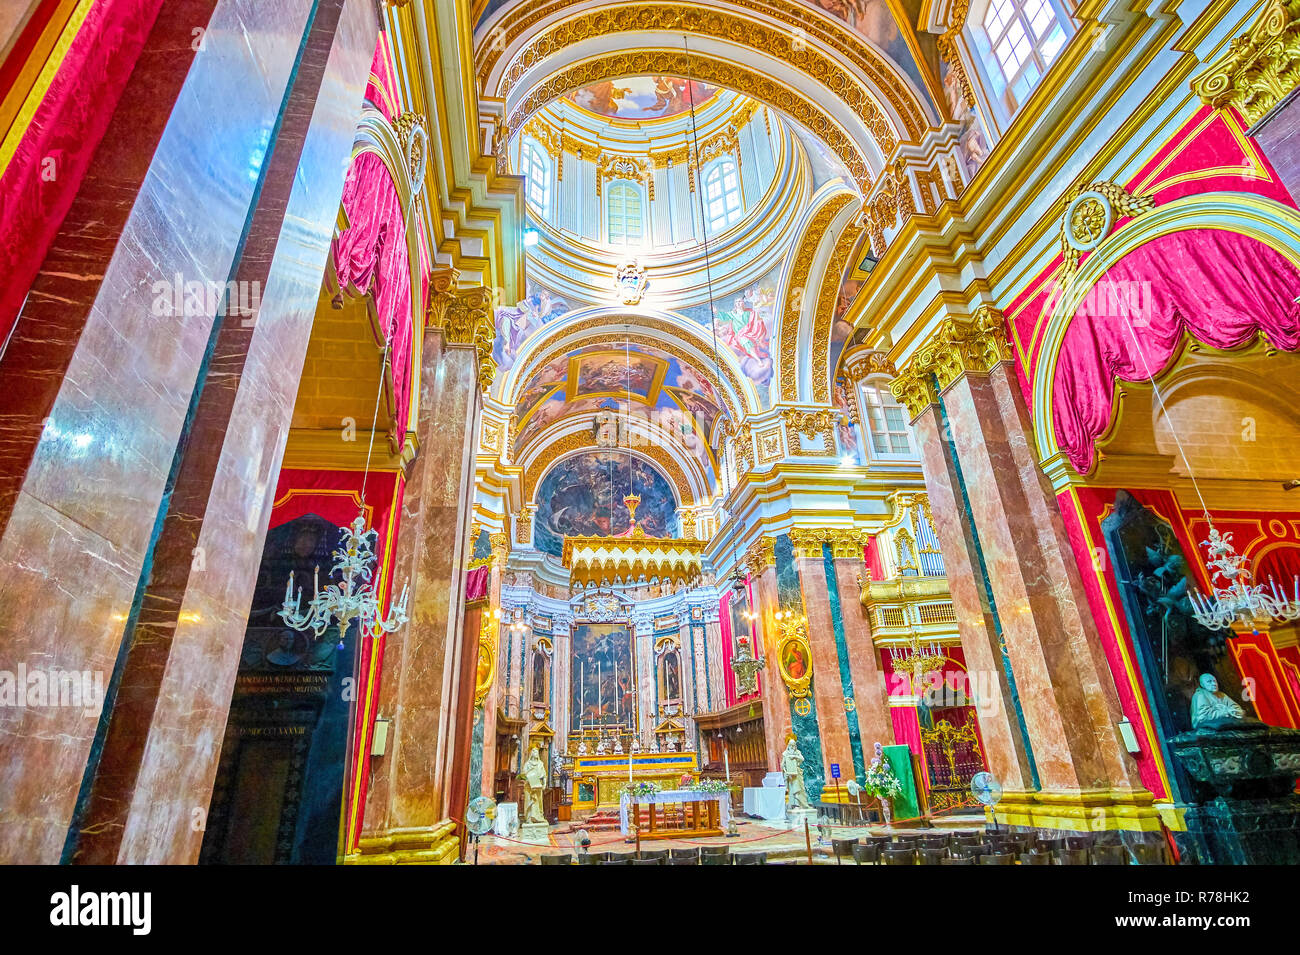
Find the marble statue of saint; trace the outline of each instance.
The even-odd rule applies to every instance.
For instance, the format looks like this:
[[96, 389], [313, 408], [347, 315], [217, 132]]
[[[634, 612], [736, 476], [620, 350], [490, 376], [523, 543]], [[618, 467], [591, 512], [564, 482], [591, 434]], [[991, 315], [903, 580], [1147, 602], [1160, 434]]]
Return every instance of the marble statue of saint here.
[[630, 748], [630, 752], [633, 754], [639, 754], [641, 750], [640, 742], [639, 738], [634, 736], [631, 741]]
[[660, 753], [660, 746], [657, 734], [652, 739], [650, 745], [650, 752], [656, 754]]
[[785, 778], [787, 790], [787, 802], [802, 810], [811, 808], [804, 785], [802, 774], [802, 765], [804, 758], [797, 746], [795, 739], [791, 738], [781, 757], [781, 771]]
[[580, 756], [584, 756], [588, 755], [587, 745], [585, 740], [580, 740], [578, 746], [576, 755]]
[[667, 742], [667, 752], [677, 752], [678, 748], [677, 741], [675, 736], [669, 735]]
[[623, 750], [620, 737], [615, 737], [613, 744], [613, 753], [617, 755], [623, 755]]
[[1241, 722], [1246, 720], [1244, 709], [1224, 692], [1220, 690], [1215, 675], [1203, 672], [1198, 679], [1199, 687], [1193, 695], [1191, 703], [1191, 719], [1194, 730], [1206, 726], [1213, 728], [1218, 724], [1226, 722]]
[[518, 776], [523, 790], [523, 823], [546, 823], [543, 808], [543, 791], [546, 780], [546, 768], [538, 753], [538, 749], [534, 745]]
[[605, 738], [602, 738], [597, 745], [595, 752], [596, 755], [601, 756], [606, 755], [608, 751], [607, 746], [607, 742]]

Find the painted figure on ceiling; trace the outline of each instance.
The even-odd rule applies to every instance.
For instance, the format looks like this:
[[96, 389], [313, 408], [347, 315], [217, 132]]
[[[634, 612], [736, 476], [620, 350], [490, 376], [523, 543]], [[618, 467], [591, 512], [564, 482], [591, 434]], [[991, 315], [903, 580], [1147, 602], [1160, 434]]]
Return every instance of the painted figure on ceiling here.
[[774, 295], [771, 289], [755, 286], [742, 295], [735, 298], [732, 310], [718, 310], [716, 329], [719, 337], [740, 360], [742, 371], [761, 388], [765, 388], [772, 378], [773, 365], [770, 353], [771, 320]]

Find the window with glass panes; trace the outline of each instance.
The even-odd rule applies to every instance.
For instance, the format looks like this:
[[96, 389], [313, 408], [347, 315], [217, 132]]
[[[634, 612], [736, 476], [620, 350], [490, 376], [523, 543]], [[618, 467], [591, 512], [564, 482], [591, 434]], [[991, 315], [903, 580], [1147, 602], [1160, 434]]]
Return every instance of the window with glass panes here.
[[549, 215], [550, 177], [549, 163], [542, 151], [534, 142], [526, 141], [523, 146], [521, 160], [522, 169], [527, 181], [527, 194], [529, 202], [544, 215]]
[[724, 229], [738, 220], [742, 213], [741, 193], [738, 172], [735, 163], [729, 160], [716, 162], [706, 176], [704, 185], [709, 231], [715, 233]]
[[906, 455], [912, 452], [906, 415], [903, 408], [895, 402], [890, 391], [877, 385], [867, 385], [864, 389], [870, 438], [873, 452], [878, 455]]
[[1065, 43], [1067, 37], [1058, 13], [1049, 0], [990, 0], [982, 24], [998, 68], [1004, 77], [1016, 104], [1022, 103]]
[[641, 192], [637, 186], [626, 182], [614, 182], [607, 190], [607, 235], [609, 244], [622, 245], [639, 243], [643, 235], [643, 216]]

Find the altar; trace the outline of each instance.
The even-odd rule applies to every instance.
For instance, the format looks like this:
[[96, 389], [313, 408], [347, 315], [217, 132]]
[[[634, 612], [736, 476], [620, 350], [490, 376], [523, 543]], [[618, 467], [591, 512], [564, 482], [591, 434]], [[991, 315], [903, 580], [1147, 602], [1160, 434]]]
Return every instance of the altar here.
[[629, 834], [633, 805], [639, 817], [639, 835], [642, 840], [723, 835], [731, 820], [729, 792], [704, 792], [678, 789], [662, 791], [639, 797], [634, 802], [626, 792], [620, 798], [620, 832]]
[[574, 785], [573, 806], [574, 812], [619, 808], [623, 789], [632, 781], [641, 782], [646, 781], [655, 782], [666, 788], [680, 785], [682, 775], [698, 778], [698, 764], [695, 752], [677, 753], [654, 753], [643, 752], [633, 754], [590, 756], [578, 756], [573, 758], [573, 775]]

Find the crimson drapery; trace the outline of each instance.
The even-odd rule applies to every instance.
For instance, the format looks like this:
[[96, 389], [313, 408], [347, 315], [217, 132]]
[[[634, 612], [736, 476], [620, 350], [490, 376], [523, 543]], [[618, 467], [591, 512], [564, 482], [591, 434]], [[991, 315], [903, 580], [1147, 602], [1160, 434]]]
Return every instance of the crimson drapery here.
[[364, 152], [354, 160], [347, 174], [342, 201], [349, 225], [333, 242], [333, 260], [340, 288], [359, 294], [372, 293], [377, 322], [378, 342], [382, 348], [385, 337], [391, 336], [390, 350], [398, 439], [403, 440], [409, 404], [409, 369], [412, 322], [412, 290], [404, 211], [400, 197], [389, 172], [378, 155]]
[[1261, 332], [1275, 348], [1294, 352], [1300, 345], [1300, 273], [1285, 257], [1257, 240], [1242, 234], [1212, 229], [1193, 229], [1153, 238], [1112, 265], [1079, 306], [1062, 342], [1053, 381], [1054, 430], [1059, 445], [1079, 473], [1087, 473], [1093, 465], [1096, 440], [1111, 427], [1116, 381], [1148, 381], [1165, 370], [1180, 349], [1185, 335], [1214, 348], [1229, 349], [1248, 344]]
[[491, 569], [487, 566], [481, 566], [468, 571], [466, 576], [465, 597], [467, 603], [482, 600], [487, 597]]

